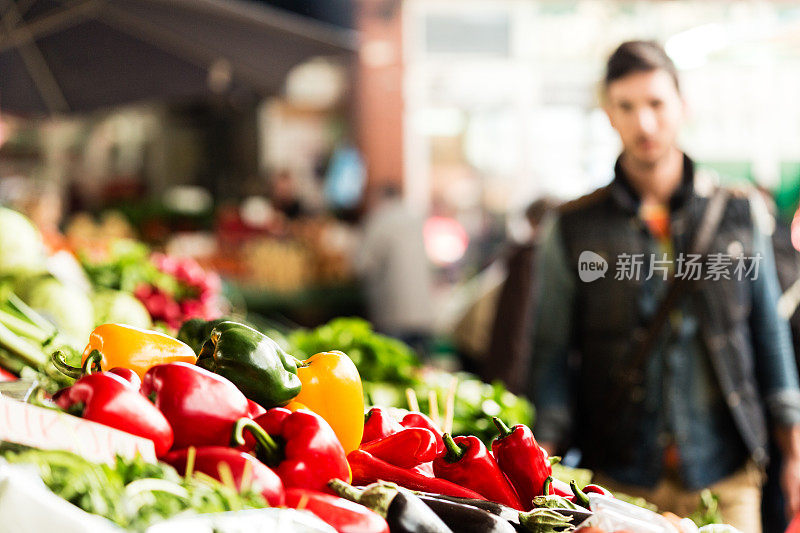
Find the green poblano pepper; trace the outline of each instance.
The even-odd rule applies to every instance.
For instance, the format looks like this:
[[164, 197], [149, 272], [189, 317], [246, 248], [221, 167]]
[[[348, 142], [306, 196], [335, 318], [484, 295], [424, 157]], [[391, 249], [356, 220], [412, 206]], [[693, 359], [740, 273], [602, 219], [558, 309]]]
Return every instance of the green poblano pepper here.
[[204, 344], [209, 338], [212, 330], [219, 324], [225, 321], [230, 321], [230, 319], [224, 318], [207, 321], [199, 318], [193, 318], [183, 323], [177, 334], [177, 339], [185, 343], [197, 354], [199, 354]]
[[297, 366], [294, 358], [286, 353], [269, 337], [243, 324], [225, 320], [214, 327], [199, 353], [197, 365], [226, 378], [235, 384], [246, 397], [267, 409], [285, 405], [300, 392], [301, 383], [297, 375]]

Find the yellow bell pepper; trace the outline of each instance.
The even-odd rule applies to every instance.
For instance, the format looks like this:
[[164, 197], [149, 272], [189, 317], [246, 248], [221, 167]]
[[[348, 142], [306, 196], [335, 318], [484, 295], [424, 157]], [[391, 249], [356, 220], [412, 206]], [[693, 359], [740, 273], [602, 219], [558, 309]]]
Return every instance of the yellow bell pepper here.
[[92, 356], [99, 365], [102, 370], [106, 370], [116, 367], [123, 367], [132, 370], [142, 378], [150, 367], [161, 364], [175, 362], [186, 362], [194, 364], [197, 358], [192, 349], [181, 341], [162, 333], [120, 324], [103, 324], [94, 329], [90, 335], [89, 342], [82, 355], [82, 364], [86, 363], [92, 352], [96, 351], [100, 354]]
[[325, 419], [333, 429], [347, 453], [358, 448], [363, 434], [364, 416], [363, 390], [359, 373], [350, 358], [340, 350], [316, 354], [304, 361], [298, 361], [298, 376], [302, 384], [301, 393], [292, 401], [302, 404]]

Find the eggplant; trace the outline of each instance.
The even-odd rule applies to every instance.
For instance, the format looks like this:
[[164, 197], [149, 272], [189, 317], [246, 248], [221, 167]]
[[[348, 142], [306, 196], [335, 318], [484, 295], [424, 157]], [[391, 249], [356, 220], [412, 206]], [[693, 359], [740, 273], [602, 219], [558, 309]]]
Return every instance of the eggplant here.
[[[385, 517], [389, 526], [391, 533], [413, 533], [417, 532], [430, 533], [454, 533], [448, 523], [416, 495], [406, 489], [398, 488], [397, 493], [389, 506]], [[460, 533], [467, 531], [463, 529], [456, 529]]]
[[[427, 495], [418, 495], [418, 498], [434, 511], [450, 528], [461, 533], [515, 533], [516, 529], [511, 523], [497, 515], [468, 504], [459, 503]], [[515, 511], [515, 518], [518, 523], [518, 513]]]
[[457, 497], [425, 492], [416, 492], [417, 495], [428, 497], [474, 507], [490, 513], [499, 517], [513, 524], [519, 524], [519, 511], [510, 507], [494, 502], [486, 500]]
[[338, 479], [332, 479], [328, 484], [331, 489], [340, 496], [360, 504], [374, 511], [386, 519], [390, 529], [390, 533], [454, 533], [441, 518], [418, 497], [410, 491], [391, 483], [380, 482], [369, 485], [363, 489], [358, 489]]
[[581, 508], [579, 509], [551, 508], [561, 514], [572, 518], [571, 524], [574, 526], [578, 526], [584, 521], [591, 517], [594, 514], [589, 510]]

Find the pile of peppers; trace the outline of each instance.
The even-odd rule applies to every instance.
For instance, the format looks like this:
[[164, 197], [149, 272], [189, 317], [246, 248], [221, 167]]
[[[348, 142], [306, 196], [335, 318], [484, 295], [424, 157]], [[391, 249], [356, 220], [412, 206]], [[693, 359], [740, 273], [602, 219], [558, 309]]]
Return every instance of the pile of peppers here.
[[271, 506], [301, 507], [313, 512], [340, 532], [389, 532], [385, 519], [366, 508], [334, 495], [327, 485], [332, 478], [347, 482], [352, 479], [344, 448], [357, 449], [363, 430], [363, 404], [360, 376], [349, 358], [342, 352], [324, 352], [302, 362], [285, 353], [272, 339], [249, 327], [229, 320], [198, 324], [195, 320], [187, 330], [199, 336], [191, 345], [198, 347], [198, 354], [186, 343], [158, 332], [107, 323], [95, 329], [84, 352], [80, 367], [71, 367], [58, 352], [52, 357], [56, 367], [77, 381], [53, 395], [53, 402], [68, 413], [152, 440], [157, 457], [185, 475], [200, 473], [240, 488], [255, 488]]
[[[377, 406], [365, 415], [359, 373], [347, 355], [337, 351], [319, 353], [302, 362], [283, 351], [273, 340], [245, 324], [224, 320], [208, 322], [193, 320], [184, 325], [176, 339], [159, 333], [116, 324], [101, 325], [92, 333], [79, 367], [72, 367], [57, 353], [52, 357], [56, 366], [77, 381], [53, 395], [53, 403], [70, 413], [153, 441], [157, 457], [187, 476], [198, 472], [239, 488], [254, 488], [270, 505], [302, 508], [314, 513], [341, 533], [403, 531], [404, 526], [425, 519], [433, 531], [560, 531], [571, 527], [572, 515], [561, 514], [589, 507], [588, 492], [608, 494], [603, 488], [591, 485], [580, 489], [552, 478], [551, 459], [524, 424], [510, 428], [497, 418], [493, 419], [500, 433], [489, 448], [475, 436], [450, 436], [424, 413], [410, 412], [400, 420]], [[374, 487], [361, 494], [347, 485]], [[373, 495], [385, 503], [368, 506]]]
[[482, 501], [517, 512], [520, 520], [532, 527], [550, 523], [563, 525], [569, 520], [545, 513], [541, 509], [577, 510], [589, 508], [589, 492], [611, 496], [609, 491], [596, 485], [589, 485], [581, 489], [574, 482], [567, 484], [552, 477], [552, 465], [559, 458], [551, 458], [537, 442], [530, 428], [521, 424], [510, 428], [498, 418], [493, 419], [500, 433], [489, 450], [477, 437], [444, 435], [430, 418], [421, 413], [411, 412], [401, 420], [393, 418], [385, 409], [375, 407], [366, 414], [363, 440], [360, 448], [348, 454], [354, 485], [366, 485], [380, 481], [394, 483], [405, 488], [460, 500], [465, 499], [473, 506]]

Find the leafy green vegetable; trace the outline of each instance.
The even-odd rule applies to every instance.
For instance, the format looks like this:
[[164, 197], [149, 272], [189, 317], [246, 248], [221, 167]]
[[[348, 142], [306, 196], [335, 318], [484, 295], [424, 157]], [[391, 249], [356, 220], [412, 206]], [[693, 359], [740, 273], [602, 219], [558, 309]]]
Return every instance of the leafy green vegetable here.
[[[306, 358], [316, 353], [331, 350], [341, 350], [349, 355], [361, 374], [367, 405], [408, 408], [405, 390], [410, 387], [415, 391], [421, 411], [430, 413], [429, 396], [432, 391], [436, 394], [440, 415], [444, 415], [444, 408], [453, 380], [454, 374], [431, 368], [424, 368], [412, 349], [401, 341], [374, 332], [370, 323], [360, 318], [338, 318], [313, 330], [297, 330], [288, 334], [289, 352], [301, 358]], [[498, 434], [491, 417], [497, 416], [510, 423], [533, 424], [534, 410], [530, 402], [509, 392], [501, 382], [487, 384], [468, 372], [454, 375], [458, 380], [454, 409], [453, 433], [457, 435], [473, 434], [488, 443]]]
[[376, 333], [368, 321], [358, 318], [337, 318], [313, 330], [298, 329], [290, 334], [289, 339], [293, 355], [304, 359], [316, 353], [332, 350], [340, 350], [348, 354], [355, 364], [364, 381], [377, 381], [399, 385], [410, 386], [419, 383], [414, 371], [421, 365], [412, 349], [399, 340]]
[[179, 300], [186, 296], [190, 295], [191, 291], [180, 283], [174, 276], [160, 271], [150, 259], [150, 248], [142, 242], [124, 239], [119, 239], [112, 242], [107, 256], [100, 258], [94, 257], [85, 252], [79, 253], [79, 259], [87, 275], [96, 289], [110, 289], [133, 293], [137, 287], [143, 284], [151, 285]]
[[465, 372], [454, 374], [444, 371], [429, 369], [423, 374], [423, 383], [415, 388], [421, 410], [426, 413], [430, 412], [429, 397], [431, 391], [435, 391], [440, 415], [444, 414], [445, 403], [454, 378], [458, 379], [454, 405], [453, 433], [457, 435], [475, 435], [488, 444], [499, 434], [491, 418], [497, 416], [509, 424], [524, 424], [529, 426], [533, 424], [535, 412], [532, 404], [524, 398], [510, 393], [500, 381], [489, 384], [485, 383], [474, 375]]
[[[490, 443], [497, 435], [497, 431], [491, 419], [494, 415], [512, 424], [520, 423], [530, 425], [533, 420], [533, 406], [525, 399], [511, 394], [500, 383], [485, 384], [470, 373], [453, 374], [436, 370], [429, 370], [424, 373], [427, 383], [418, 385], [413, 388], [422, 412], [427, 414], [431, 412], [429, 401], [430, 392], [435, 392], [440, 416], [444, 416], [445, 403], [454, 377], [458, 379], [454, 405], [454, 412], [452, 433], [456, 435], [475, 435], [485, 442]], [[388, 384], [366, 382], [364, 386], [368, 405], [391, 407], [409, 408], [404, 388]]]
[[700, 494], [700, 499], [697, 510], [689, 518], [699, 527], [715, 524], [722, 524], [724, 521], [719, 508], [719, 497], [708, 489], [703, 489]]
[[147, 463], [140, 456], [130, 461], [119, 457], [113, 466], [92, 463], [70, 452], [31, 450], [19, 453], [7, 452], [4, 457], [11, 463], [30, 464], [38, 468], [39, 475], [50, 490], [87, 512], [100, 515], [123, 527], [142, 532], [151, 524], [182, 513], [192, 514], [242, 510], [266, 507], [268, 503], [258, 494], [249, 490], [240, 493], [206, 476], [200, 476], [189, 479], [182, 477], [171, 467], [162, 463], [155, 464]]
[[[456, 374], [460, 379], [455, 399], [452, 431], [454, 435], [476, 435], [488, 445], [498, 434], [491, 417], [497, 416], [511, 424], [519, 423], [531, 426], [534, 419], [534, 408], [530, 402], [507, 391], [501, 383], [485, 384], [473, 375], [466, 373]], [[409, 408], [406, 400], [405, 389], [389, 384], [364, 382], [367, 405], [390, 407]], [[428, 395], [431, 390], [436, 392], [440, 418], [444, 415], [444, 408], [449, 388], [440, 385], [432, 386], [423, 384], [413, 388], [422, 412], [430, 414]], [[449, 380], [454, 374], [445, 373]], [[462, 397], [462, 389], [466, 393]]]

